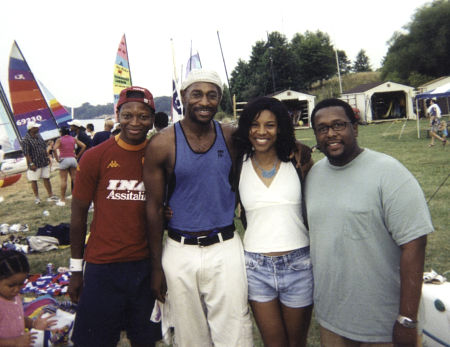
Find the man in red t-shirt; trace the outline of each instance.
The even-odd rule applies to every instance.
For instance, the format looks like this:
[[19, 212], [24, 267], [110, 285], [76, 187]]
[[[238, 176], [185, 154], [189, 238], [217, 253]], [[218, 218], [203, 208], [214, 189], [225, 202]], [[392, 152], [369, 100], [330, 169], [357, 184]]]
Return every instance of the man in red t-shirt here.
[[[130, 87], [121, 92], [117, 106], [121, 130], [119, 134], [85, 152], [80, 162], [73, 192], [71, 226], [70, 230], [71, 242], [71, 257], [70, 269], [72, 273], [69, 290], [72, 301], [79, 302], [73, 336], [75, 344], [81, 346], [115, 346], [119, 340], [121, 331], [125, 330], [133, 346], [148, 346], [160, 339], [161, 330], [159, 326], [150, 322], [150, 317], [154, 302], [150, 292], [150, 273], [149, 250], [146, 232], [145, 204], [146, 194], [142, 176], [144, 152], [147, 143], [146, 136], [153, 125], [155, 109], [152, 94], [146, 89], [138, 87]], [[94, 215], [90, 227], [90, 235], [86, 248], [87, 219], [90, 203], [94, 202]], [[85, 262], [84, 273], [82, 271], [83, 261]]]

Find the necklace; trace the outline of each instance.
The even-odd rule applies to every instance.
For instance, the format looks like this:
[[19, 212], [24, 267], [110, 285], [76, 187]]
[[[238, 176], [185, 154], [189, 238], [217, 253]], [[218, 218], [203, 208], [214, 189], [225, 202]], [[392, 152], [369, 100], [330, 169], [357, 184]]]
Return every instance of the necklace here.
[[256, 167], [261, 170], [263, 178], [271, 178], [275, 175], [277, 171], [276, 167], [278, 162], [278, 158], [275, 162], [273, 166], [270, 170], [266, 170], [261, 167], [260, 166], [257, 161], [256, 158], [253, 158], [255, 163]]

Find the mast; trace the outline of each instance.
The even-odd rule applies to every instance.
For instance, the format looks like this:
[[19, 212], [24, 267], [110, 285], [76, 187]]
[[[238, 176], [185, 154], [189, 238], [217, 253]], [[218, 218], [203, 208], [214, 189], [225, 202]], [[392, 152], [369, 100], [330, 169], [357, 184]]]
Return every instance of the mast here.
[[132, 83], [131, 68], [129, 59], [128, 54], [128, 49], [126, 39], [126, 37], [125, 32], [123, 36], [126, 49], [126, 59], [128, 63], [129, 75], [130, 81], [130, 85], [132, 86], [133, 84]]
[[224, 57], [221, 43], [220, 38], [219, 32], [217, 29], [217, 32], [218, 40], [221, 52], [223, 62], [226, 76], [229, 90], [230, 101], [231, 103], [231, 107], [233, 107], [233, 102], [231, 86], [230, 86], [228, 74]]

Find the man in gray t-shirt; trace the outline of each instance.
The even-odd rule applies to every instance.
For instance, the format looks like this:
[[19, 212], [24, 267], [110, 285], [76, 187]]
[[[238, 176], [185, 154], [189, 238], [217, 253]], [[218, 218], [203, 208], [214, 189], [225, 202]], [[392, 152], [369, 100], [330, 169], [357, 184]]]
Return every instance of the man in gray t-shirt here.
[[384, 154], [360, 148], [357, 143], [357, 122], [352, 108], [346, 103], [337, 99], [327, 99], [319, 103], [312, 112], [311, 121], [319, 148], [326, 156], [311, 169], [306, 184], [306, 201], [311, 242], [311, 254], [315, 284], [314, 301], [316, 316], [321, 328], [321, 341], [323, 346], [352, 346], [356, 343], [392, 343], [414, 347], [417, 337], [417, 314], [421, 291], [426, 235], [434, 230], [423, 193], [417, 181], [407, 169], [395, 159]]

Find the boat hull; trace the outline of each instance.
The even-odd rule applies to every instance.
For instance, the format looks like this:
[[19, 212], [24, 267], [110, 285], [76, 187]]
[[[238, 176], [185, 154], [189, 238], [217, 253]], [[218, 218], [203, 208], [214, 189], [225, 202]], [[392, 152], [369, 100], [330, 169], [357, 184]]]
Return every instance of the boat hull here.
[[16, 174], [14, 175], [8, 176], [1, 178], [0, 179], [0, 188], [4, 188], [11, 185], [15, 183], [20, 179], [22, 175], [20, 174]]
[[424, 283], [422, 289], [422, 307], [423, 311], [421, 315], [423, 320], [423, 347], [443, 347], [450, 346], [450, 282], [445, 282], [441, 284], [432, 284]]

